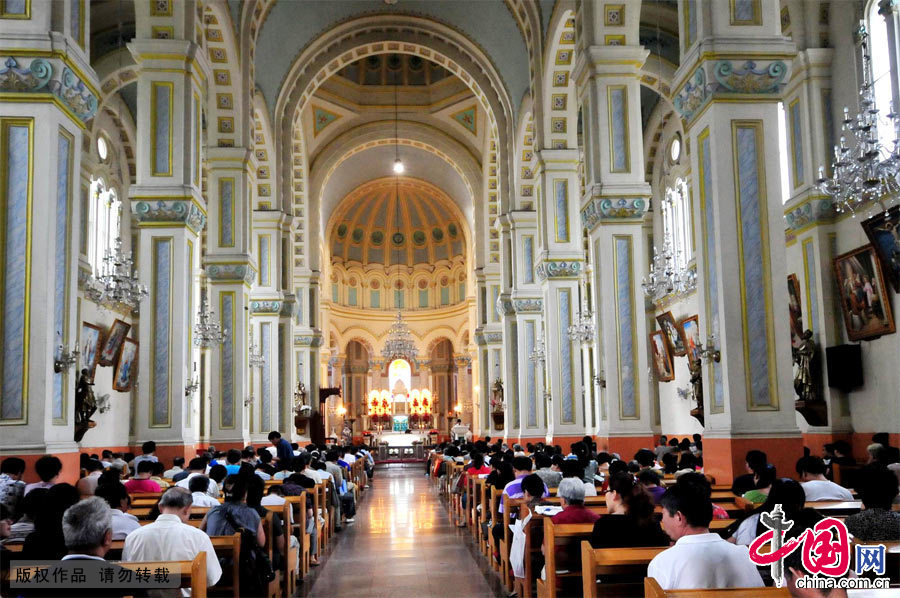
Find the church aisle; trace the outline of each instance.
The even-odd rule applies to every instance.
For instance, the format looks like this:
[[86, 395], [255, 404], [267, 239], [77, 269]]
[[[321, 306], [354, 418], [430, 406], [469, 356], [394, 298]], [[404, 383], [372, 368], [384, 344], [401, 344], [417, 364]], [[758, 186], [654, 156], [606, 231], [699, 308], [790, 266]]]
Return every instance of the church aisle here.
[[324, 564], [313, 571], [311, 581], [302, 584], [298, 595], [312, 597], [385, 597], [398, 598], [402, 596], [467, 598], [472, 597], [505, 596], [500, 580], [477, 554], [466, 529], [455, 527], [449, 519], [445, 507], [423, 473], [423, 466], [417, 465], [379, 468], [357, 514], [356, 522], [345, 527], [324, 559]]

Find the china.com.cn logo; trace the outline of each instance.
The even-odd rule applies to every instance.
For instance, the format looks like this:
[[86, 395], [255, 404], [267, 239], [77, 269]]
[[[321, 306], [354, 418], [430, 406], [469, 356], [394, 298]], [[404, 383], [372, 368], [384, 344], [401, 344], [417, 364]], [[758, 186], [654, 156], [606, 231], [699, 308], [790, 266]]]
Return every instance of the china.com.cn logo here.
[[[783, 587], [785, 583], [784, 559], [799, 548], [804, 569], [815, 577], [819, 575], [834, 578], [844, 577], [850, 569], [851, 544], [845, 522], [835, 518], [825, 518], [795, 538], [785, 541], [784, 533], [791, 529], [794, 521], [786, 519], [779, 503], [770, 513], [760, 513], [760, 521], [768, 530], [756, 538], [749, 547], [749, 559], [758, 566], [771, 565], [771, 575], [777, 587]], [[859, 575], [870, 570], [877, 575], [885, 575], [886, 546], [882, 545], [855, 545], [855, 573]], [[770, 545], [769, 552], [759, 552], [765, 545]], [[869, 582], [866, 578], [859, 582]]]

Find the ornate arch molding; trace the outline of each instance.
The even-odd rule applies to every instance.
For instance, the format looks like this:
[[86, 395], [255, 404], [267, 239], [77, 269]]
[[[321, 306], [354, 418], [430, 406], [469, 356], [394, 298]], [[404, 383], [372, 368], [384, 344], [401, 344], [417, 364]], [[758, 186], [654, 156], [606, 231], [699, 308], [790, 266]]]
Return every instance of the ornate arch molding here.
[[461, 144], [433, 127], [418, 123], [404, 122], [399, 124], [397, 130], [399, 139], [394, 137], [392, 131], [385, 131], [384, 121], [365, 124], [340, 135], [319, 152], [310, 173], [310, 188], [313, 196], [318, 197], [326, 186], [330, 178], [343, 161], [360, 152], [373, 147], [398, 143], [427, 151], [443, 159], [460, 176], [475, 204], [476, 214], [481, 200], [482, 170], [476, 158]]
[[570, 0], [558, 2], [549, 25], [543, 61], [546, 67], [541, 87], [544, 96], [541, 105], [535, 107], [534, 114], [535, 124], [539, 137], [541, 147], [556, 149], [575, 149], [577, 145], [577, 93], [573, 76], [576, 48], [575, 29], [575, 4]]
[[258, 209], [258, 202], [277, 203], [283, 196], [278, 193], [277, 185], [278, 179], [273, 171], [274, 155], [273, 134], [267, 106], [261, 93], [257, 90], [253, 97], [253, 145], [257, 168], [255, 175], [257, 187], [253, 195], [256, 199], [257, 203], [253, 208]]
[[104, 56], [93, 65], [100, 84], [101, 95], [98, 108], [98, 112], [102, 110], [114, 95], [129, 83], [136, 82], [139, 69], [128, 49], [123, 47]]
[[437, 346], [437, 345], [444, 341], [446, 341], [450, 344], [451, 348], [451, 353], [449, 357], [450, 361], [452, 362], [454, 352], [457, 345], [452, 337], [448, 335], [449, 336], [437, 336], [431, 339], [427, 346], [426, 355], [429, 359]]
[[505, 173], [500, 180], [501, 201], [508, 202], [511, 186], [512, 154], [509, 150], [512, 140], [513, 112], [512, 105], [499, 74], [494, 68], [488, 56], [469, 39], [448, 27], [424, 18], [393, 15], [381, 15], [352, 20], [334, 27], [314, 41], [298, 55], [287, 75], [276, 103], [275, 120], [282, 163], [281, 177], [289, 176], [290, 130], [295, 115], [313, 95], [320, 84], [346, 64], [372, 54], [389, 53], [415, 54], [438, 63], [460, 77], [480, 100], [487, 113], [491, 127], [496, 133]]
[[348, 355], [348, 350], [350, 342], [356, 342], [363, 346], [363, 348], [367, 351], [367, 355], [369, 359], [373, 359], [375, 356], [374, 350], [372, 344], [367, 340], [359, 336], [354, 336], [343, 341], [343, 352]]
[[230, 12], [224, 2], [214, 1], [205, 4], [203, 18], [204, 36], [210, 57], [217, 57], [210, 65], [211, 74], [206, 107], [210, 125], [207, 130], [209, 146], [246, 146], [246, 130], [250, 129], [252, 97], [242, 76], [242, 56]]
[[[673, 118], [678, 118], [673, 105], [668, 98], [661, 96], [659, 101], [654, 108], [648, 119], [647, 125], [643, 133], [644, 158], [646, 178], [652, 185], [658, 178], [657, 166], [662, 164], [660, 158], [664, 159], [665, 149], [664, 143], [665, 139], [664, 134], [665, 130]], [[683, 126], [677, 122], [678, 129], [684, 138]]]

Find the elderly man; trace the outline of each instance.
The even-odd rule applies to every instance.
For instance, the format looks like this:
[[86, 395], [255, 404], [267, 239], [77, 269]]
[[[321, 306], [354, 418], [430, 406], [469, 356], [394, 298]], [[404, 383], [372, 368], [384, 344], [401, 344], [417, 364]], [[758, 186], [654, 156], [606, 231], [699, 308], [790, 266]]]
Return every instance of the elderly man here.
[[206, 551], [207, 585], [212, 586], [221, 578], [222, 570], [208, 535], [199, 529], [187, 524], [193, 502], [191, 491], [178, 487], [172, 487], [164, 493], [159, 503], [160, 514], [156, 521], [130, 533], [126, 538], [122, 557], [122, 561], [192, 561], [200, 551]]
[[[68, 553], [62, 561], [78, 561], [93, 560], [105, 562], [104, 558], [112, 543], [112, 514], [106, 500], [95, 496], [76, 503], [64, 512], [62, 520], [63, 533]], [[65, 596], [120, 596], [124, 594], [138, 596], [146, 596], [145, 591], [138, 589], [92, 587], [87, 584], [73, 584], [65, 588]], [[113, 570], [114, 579], [119, 579], [119, 567], [111, 563], [105, 566]], [[32, 595], [58, 595], [58, 589], [49, 591], [39, 591]]]

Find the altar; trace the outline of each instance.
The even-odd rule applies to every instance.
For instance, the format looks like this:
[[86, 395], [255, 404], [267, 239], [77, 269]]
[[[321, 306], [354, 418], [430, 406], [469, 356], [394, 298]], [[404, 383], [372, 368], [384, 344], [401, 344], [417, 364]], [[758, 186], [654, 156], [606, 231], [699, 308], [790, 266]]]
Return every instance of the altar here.
[[414, 431], [409, 433], [401, 432], [385, 431], [376, 437], [376, 443], [386, 443], [389, 447], [411, 446], [417, 441], [426, 444], [428, 439], [428, 434]]

